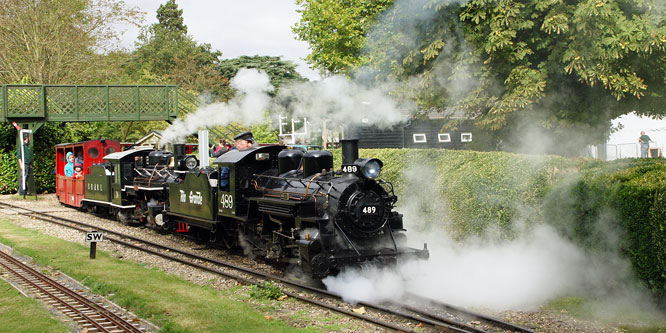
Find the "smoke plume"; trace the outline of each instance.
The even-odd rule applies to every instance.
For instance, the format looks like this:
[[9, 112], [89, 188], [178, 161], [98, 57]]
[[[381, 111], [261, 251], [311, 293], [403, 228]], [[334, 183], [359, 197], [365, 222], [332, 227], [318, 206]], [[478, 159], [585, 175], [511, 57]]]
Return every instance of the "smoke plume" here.
[[185, 137], [194, 133], [198, 130], [215, 126], [223, 126], [233, 122], [241, 122], [248, 125], [259, 123], [263, 121], [265, 112], [271, 101], [269, 94], [273, 89], [268, 76], [265, 72], [260, 72], [255, 69], [242, 68], [231, 81], [231, 86], [237, 90], [236, 96], [228, 102], [208, 104], [201, 107], [187, 116], [184, 120], [178, 119], [164, 131], [160, 144], [183, 141]]

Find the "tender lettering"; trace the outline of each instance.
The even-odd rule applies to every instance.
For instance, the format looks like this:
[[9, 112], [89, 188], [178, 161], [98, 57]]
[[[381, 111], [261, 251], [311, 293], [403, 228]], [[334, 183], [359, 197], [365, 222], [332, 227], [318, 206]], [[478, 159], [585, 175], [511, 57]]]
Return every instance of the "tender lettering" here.
[[191, 204], [202, 205], [203, 203], [203, 196], [202, 196], [200, 191], [196, 191], [196, 193], [194, 193], [191, 191], [190, 190], [189, 197], [189, 201]]

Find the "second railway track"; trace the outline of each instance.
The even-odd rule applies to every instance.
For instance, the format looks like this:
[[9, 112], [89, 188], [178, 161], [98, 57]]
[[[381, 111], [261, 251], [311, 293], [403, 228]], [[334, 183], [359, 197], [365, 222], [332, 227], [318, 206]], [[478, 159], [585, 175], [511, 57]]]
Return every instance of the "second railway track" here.
[[[240, 266], [233, 263], [218, 260], [199, 255], [191, 252], [150, 241], [86, 223], [56, 216], [7, 203], [0, 202], [0, 206], [4, 206], [16, 210], [20, 210], [19, 214], [29, 216], [62, 226], [84, 232], [96, 230], [106, 233], [105, 238], [121, 245], [155, 255], [170, 260], [229, 278], [244, 284], [260, 285], [264, 281], [276, 281], [293, 290], [282, 290], [286, 295], [317, 306], [365, 321], [390, 330], [401, 331], [411, 331], [413, 330], [372, 316], [363, 315], [337, 305], [301, 295], [299, 291], [305, 291], [340, 302], [341, 297], [324, 289], [311, 286], [292, 280]], [[442, 315], [440, 311], [448, 311], [455, 314], [457, 318], [474, 319], [485, 323], [485, 328], [500, 331], [533, 332], [526, 328], [514, 325], [500, 320], [429, 300], [430, 307], [439, 309], [438, 312], [428, 311], [418, 306], [402, 305], [388, 306], [364, 302], [357, 303], [368, 309], [427, 326], [437, 331], [462, 332], [485, 332], [487, 331], [467, 324], [461, 321], [449, 319]], [[224, 271], [217, 267], [225, 267]], [[237, 272], [232, 274], [229, 270]]]

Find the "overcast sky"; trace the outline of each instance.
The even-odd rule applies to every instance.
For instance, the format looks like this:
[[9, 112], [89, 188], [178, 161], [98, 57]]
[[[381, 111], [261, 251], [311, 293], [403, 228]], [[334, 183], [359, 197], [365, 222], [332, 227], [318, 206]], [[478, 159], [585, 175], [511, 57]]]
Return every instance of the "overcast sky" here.
[[[318, 79], [319, 75], [308, 67], [303, 59], [309, 52], [307, 43], [296, 40], [290, 28], [299, 20], [299, 15], [296, 10], [295, 0], [251, 0], [243, 1], [219, 0], [215, 1], [205, 0], [177, 0], [176, 2], [183, 13], [184, 22], [188, 28], [188, 32], [198, 43], [210, 43], [213, 49], [220, 50], [223, 54], [223, 58], [233, 58], [243, 55], [251, 56], [256, 55], [283, 56], [282, 60], [289, 60], [299, 65], [297, 70], [303, 75], [311, 79]], [[149, 25], [157, 22], [156, 11], [167, 0], [125, 0], [126, 4], [132, 7], [136, 6], [146, 13], [144, 25]], [[123, 47], [132, 49], [139, 32], [138, 28], [123, 26], [126, 31], [122, 40]]]

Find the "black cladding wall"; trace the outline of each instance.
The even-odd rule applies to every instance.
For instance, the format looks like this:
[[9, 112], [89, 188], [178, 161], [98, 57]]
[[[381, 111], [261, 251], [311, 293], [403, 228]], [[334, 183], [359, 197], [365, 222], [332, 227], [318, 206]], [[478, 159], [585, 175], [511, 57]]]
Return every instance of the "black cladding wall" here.
[[[472, 125], [465, 123], [460, 124], [456, 130], [441, 131], [445, 120], [414, 120], [406, 123], [402, 123], [386, 129], [381, 129], [374, 126], [362, 126], [356, 129], [359, 139], [359, 148], [435, 148], [458, 149], [469, 149], [468, 147], [474, 139]], [[463, 143], [463, 135], [468, 141]]]

